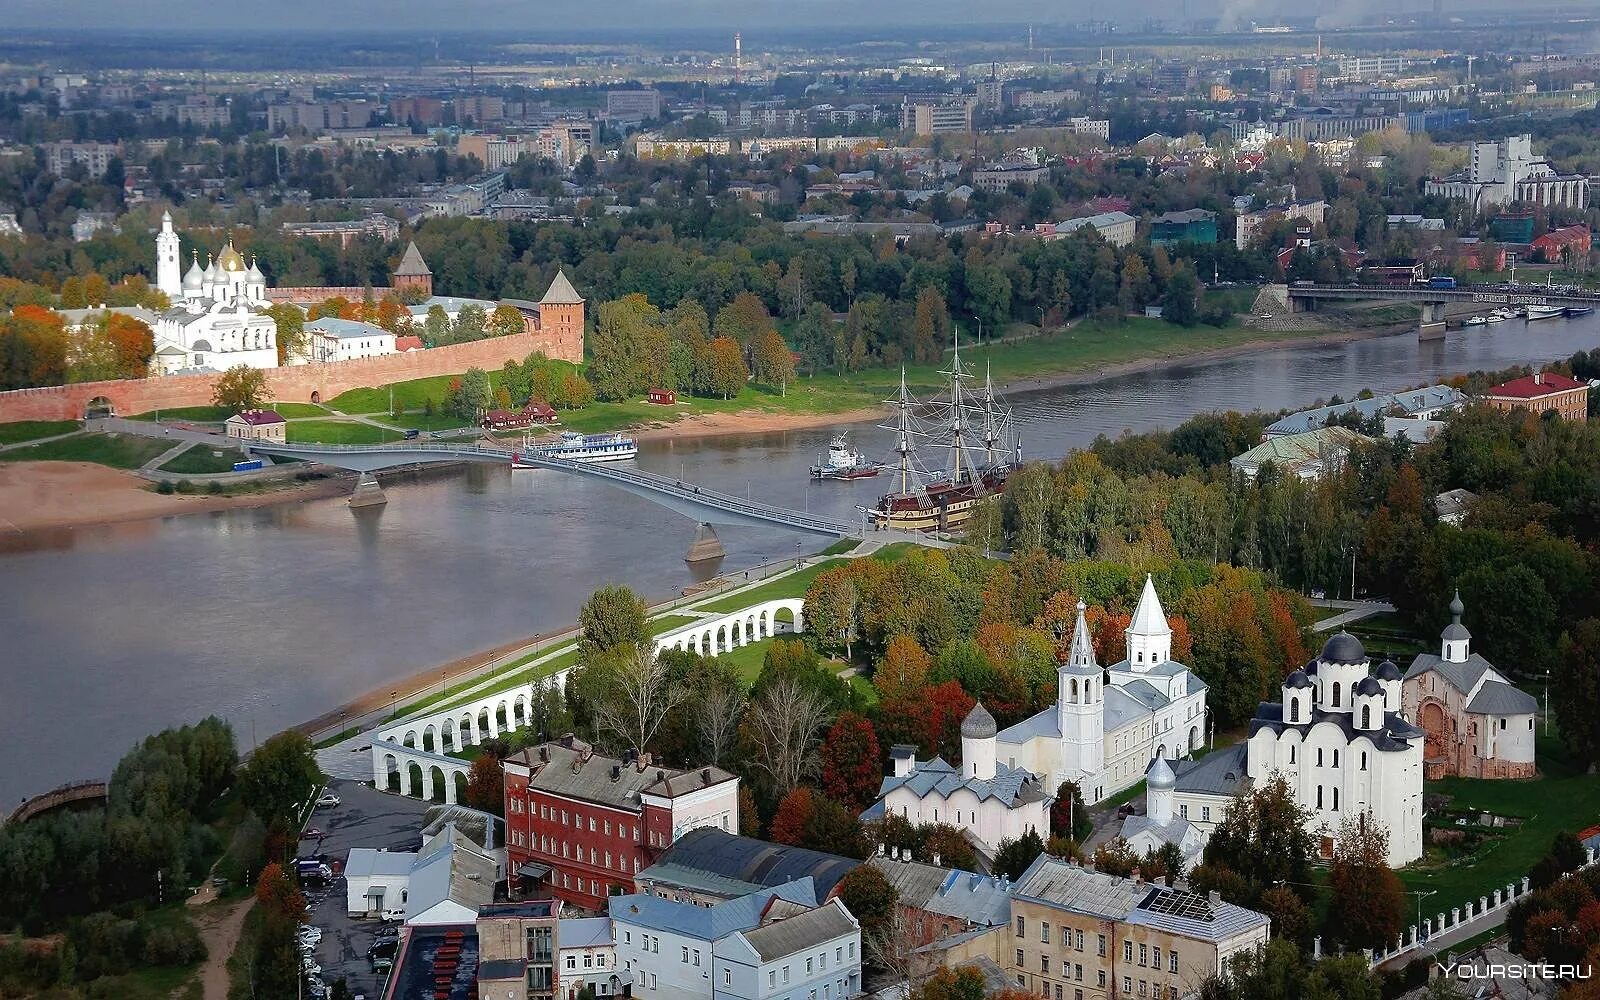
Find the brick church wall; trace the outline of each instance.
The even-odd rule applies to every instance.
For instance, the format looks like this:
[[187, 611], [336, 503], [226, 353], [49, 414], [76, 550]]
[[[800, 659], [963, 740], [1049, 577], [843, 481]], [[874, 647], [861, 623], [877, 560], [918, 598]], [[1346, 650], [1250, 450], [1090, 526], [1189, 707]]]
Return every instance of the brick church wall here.
[[[471, 367], [493, 369], [537, 351], [557, 359], [581, 364], [583, 343], [582, 306], [560, 307], [564, 314], [537, 330], [477, 342], [336, 363], [310, 364], [265, 370], [272, 400], [286, 402], [329, 401], [346, 390], [463, 371]], [[218, 373], [95, 382], [0, 392], [0, 421], [82, 419], [91, 399], [108, 399], [117, 414], [128, 415], [178, 407], [209, 405]]]

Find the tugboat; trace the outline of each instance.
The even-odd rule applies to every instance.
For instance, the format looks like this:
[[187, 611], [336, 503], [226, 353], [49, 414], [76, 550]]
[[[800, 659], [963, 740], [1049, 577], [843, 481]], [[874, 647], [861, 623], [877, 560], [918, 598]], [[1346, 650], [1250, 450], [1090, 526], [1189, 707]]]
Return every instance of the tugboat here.
[[[969, 520], [981, 500], [1002, 493], [1010, 476], [1021, 467], [1021, 445], [1014, 429], [1011, 411], [1001, 403], [987, 374], [982, 391], [967, 386], [974, 377], [961, 365], [958, 338], [950, 370], [941, 373], [949, 378], [947, 396], [922, 405], [908, 393], [903, 369], [899, 397], [885, 402], [896, 411], [896, 422], [881, 426], [896, 432], [898, 490], [880, 496], [876, 506], [863, 511], [880, 528], [942, 532], [957, 531]], [[943, 469], [928, 469], [922, 461], [918, 442], [926, 442], [928, 452], [942, 452]]]
[[846, 434], [841, 433], [830, 440], [828, 451], [810, 471], [811, 477], [817, 480], [849, 480], [877, 476], [881, 470], [879, 465], [868, 460], [848, 446]]

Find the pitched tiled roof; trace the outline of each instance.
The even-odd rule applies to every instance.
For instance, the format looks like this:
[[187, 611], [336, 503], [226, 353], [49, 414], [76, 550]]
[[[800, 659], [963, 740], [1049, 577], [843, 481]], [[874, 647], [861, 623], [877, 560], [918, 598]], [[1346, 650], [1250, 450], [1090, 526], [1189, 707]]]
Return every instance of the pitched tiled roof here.
[[394, 272], [395, 276], [418, 276], [431, 275], [431, 271], [426, 264], [414, 241], [409, 243], [401, 259]]
[[692, 871], [712, 874], [759, 886], [774, 886], [805, 878], [814, 879], [818, 898], [825, 898], [845, 875], [861, 863], [857, 860], [804, 848], [775, 844], [729, 833], [713, 827], [704, 827], [686, 832], [659, 858], [656, 865], [640, 873], [640, 881], [650, 879], [651, 873], [674, 865]]
[[879, 792], [880, 799], [903, 786], [920, 798], [936, 793], [947, 798], [961, 788], [971, 792], [981, 801], [996, 799], [1009, 808], [1039, 802], [1048, 798], [1029, 771], [996, 763], [994, 778], [987, 779], [964, 776], [961, 771], [938, 757], [928, 761], [916, 763], [908, 774], [901, 776], [888, 776], [883, 779]]
[[1586, 387], [1587, 383], [1572, 378], [1558, 372], [1542, 372], [1511, 380], [1492, 387], [1486, 392], [1486, 396], [1519, 399], [1532, 399], [1555, 393]]
[[240, 420], [249, 425], [256, 426], [284, 423], [285, 419], [274, 410], [247, 410], [236, 414], [234, 418]]
[[837, 900], [801, 913], [765, 923], [756, 929], [744, 932], [744, 938], [765, 962], [771, 962], [807, 949], [857, 932], [858, 926]]
[[882, 872], [897, 892], [900, 901], [908, 906], [986, 926], [1007, 923], [1009, 914], [1009, 883], [994, 877], [912, 861], [902, 861], [878, 855], [869, 859], [868, 863]]
[[585, 301], [578, 293], [563, 271], [558, 269], [558, 273], [551, 283], [545, 294], [540, 301], [540, 305], [549, 304], [581, 304]]
[[608, 910], [612, 921], [653, 928], [699, 938], [704, 941], [715, 941], [734, 933], [757, 928], [769, 904], [776, 898], [808, 906], [816, 891], [808, 878], [705, 907], [687, 902], [674, 901], [650, 894], [636, 894], [610, 897]]
[[737, 779], [731, 774], [715, 767], [686, 772], [650, 765], [644, 766], [593, 753], [582, 741], [562, 739], [524, 750], [506, 759], [511, 763], [527, 767], [532, 771], [529, 781], [530, 788], [634, 812], [642, 811], [641, 794], [672, 797]]
[[1501, 681], [1491, 680], [1485, 682], [1466, 707], [1467, 712], [1498, 716], [1519, 715], [1532, 715], [1538, 711], [1538, 702], [1534, 696]]
[[1486, 673], [1492, 673], [1499, 678], [1498, 673], [1487, 660], [1477, 653], [1471, 653], [1463, 664], [1446, 661], [1436, 654], [1423, 653], [1416, 656], [1404, 674], [1405, 681], [1430, 671], [1438, 672], [1452, 687], [1464, 694], [1471, 694]]
[[1175, 774], [1174, 789], [1180, 792], [1203, 793], [1232, 796], [1246, 779], [1246, 744], [1241, 742], [1209, 754], [1200, 760], [1180, 760], [1173, 763]]

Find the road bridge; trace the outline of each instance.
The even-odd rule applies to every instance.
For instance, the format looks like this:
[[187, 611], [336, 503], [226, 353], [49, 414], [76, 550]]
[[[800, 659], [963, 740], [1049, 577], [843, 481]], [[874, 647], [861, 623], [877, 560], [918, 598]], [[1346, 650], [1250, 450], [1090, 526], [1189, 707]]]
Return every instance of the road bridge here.
[[411, 442], [368, 446], [347, 445], [271, 444], [254, 441], [242, 443], [249, 452], [275, 457], [292, 458], [363, 473], [351, 504], [382, 501], [381, 492], [371, 474], [385, 469], [465, 461], [546, 469], [598, 480], [687, 516], [706, 526], [716, 524], [777, 526], [785, 529], [832, 537], [862, 537], [862, 525], [727, 494], [697, 485], [615, 465], [578, 462], [555, 457], [540, 449], [512, 450], [483, 443], [457, 444]]
[[1509, 283], [1490, 284], [1486, 283], [1462, 284], [1452, 288], [1405, 285], [1321, 284], [1302, 282], [1288, 285], [1285, 292], [1292, 312], [1314, 311], [1321, 301], [1363, 301], [1382, 300], [1417, 303], [1420, 309], [1419, 340], [1441, 339], [1445, 332], [1445, 308], [1451, 304], [1464, 303], [1491, 306], [1522, 306], [1590, 308], [1600, 307], [1600, 292], [1579, 289]]

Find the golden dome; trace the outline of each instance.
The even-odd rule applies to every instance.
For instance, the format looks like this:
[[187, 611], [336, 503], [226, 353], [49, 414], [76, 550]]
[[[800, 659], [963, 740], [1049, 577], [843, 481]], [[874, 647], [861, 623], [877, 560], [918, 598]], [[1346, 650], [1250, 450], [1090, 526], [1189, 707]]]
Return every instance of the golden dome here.
[[230, 240], [220, 253], [218, 260], [218, 264], [221, 270], [228, 272], [242, 272], [246, 270], [246, 265], [242, 257], [234, 248]]

